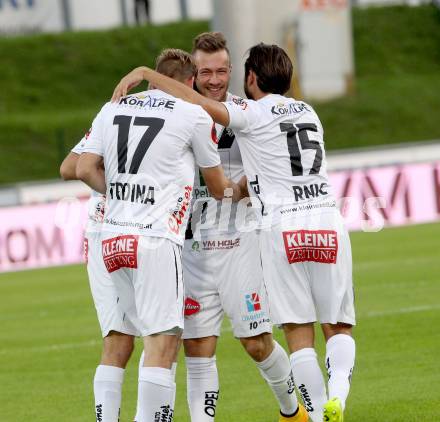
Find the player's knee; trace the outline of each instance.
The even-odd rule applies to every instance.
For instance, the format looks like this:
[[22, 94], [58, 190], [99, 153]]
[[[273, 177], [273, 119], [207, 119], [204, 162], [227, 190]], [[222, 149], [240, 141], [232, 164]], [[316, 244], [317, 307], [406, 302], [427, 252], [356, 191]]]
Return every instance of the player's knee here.
[[351, 336], [352, 336], [352, 325], [344, 323], [331, 324], [325, 323], [326, 324], [322, 324], [322, 328], [324, 335], [326, 339], [327, 340], [335, 335], [340, 334], [345, 334]]
[[144, 338], [144, 346], [145, 356], [144, 365], [147, 366], [170, 368], [175, 359], [180, 343], [180, 336], [174, 335], [160, 334], [153, 336], [148, 336], [148, 338]]
[[152, 350], [145, 354], [144, 366], [149, 366], [167, 368], [171, 368], [172, 364], [174, 361], [175, 352], [172, 350], [168, 350], [160, 348]]
[[210, 358], [214, 356], [216, 351], [216, 347], [217, 337], [206, 337], [199, 339], [186, 339], [183, 341], [185, 353], [185, 356], [190, 357], [203, 357]]
[[104, 339], [103, 354], [103, 361], [119, 367], [125, 367], [134, 349], [134, 341], [133, 337], [129, 336], [121, 335], [111, 335], [111, 334]]
[[273, 345], [264, 340], [264, 338], [260, 337], [241, 339], [242, 344], [249, 355], [257, 362], [261, 362], [269, 356], [273, 349]]

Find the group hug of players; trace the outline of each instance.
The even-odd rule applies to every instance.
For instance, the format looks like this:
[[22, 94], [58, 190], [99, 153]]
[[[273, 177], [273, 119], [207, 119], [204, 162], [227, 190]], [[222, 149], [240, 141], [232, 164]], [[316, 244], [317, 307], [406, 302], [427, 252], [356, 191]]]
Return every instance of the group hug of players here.
[[[322, 124], [310, 105], [284, 96], [291, 86], [293, 67], [288, 55], [277, 45], [258, 44], [249, 50], [245, 65], [245, 100], [228, 93], [231, 65], [226, 40], [221, 33], [202, 33], [194, 39], [192, 54], [176, 49], [165, 49], [156, 60], [156, 71], [140, 66], [124, 77], [114, 91], [112, 101], [105, 104], [94, 120], [91, 129], [63, 161], [60, 174], [66, 179], [80, 179], [92, 188], [85, 239], [85, 248], [90, 285], [104, 341], [102, 357], [94, 378], [96, 421], [115, 422], [119, 420], [124, 370], [133, 350], [135, 337], [143, 337], [144, 349], [140, 362], [136, 422], [172, 421], [174, 412], [176, 359], [182, 338], [187, 372], [187, 397], [192, 422], [214, 422], [220, 389], [215, 354], [224, 314], [230, 318], [233, 332], [255, 364], [279, 403], [279, 421], [342, 421], [355, 359], [355, 343], [351, 334], [355, 321], [350, 240], [335, 202], [327, 176]], [[326, 341], [325, 365], [329, 376], [325, 383], [314, 347], [314, 322], [320, 322]], [[290, 355], [272, 338], [272, 324], [283, 328]], [[127, 93], [144, 80], [149, 80], [149, 90], [133, 94]]]

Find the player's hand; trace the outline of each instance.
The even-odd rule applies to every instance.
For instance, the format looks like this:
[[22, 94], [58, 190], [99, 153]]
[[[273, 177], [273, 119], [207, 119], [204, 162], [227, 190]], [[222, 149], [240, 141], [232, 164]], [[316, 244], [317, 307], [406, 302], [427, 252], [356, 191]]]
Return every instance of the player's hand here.
[[126, 96], [128, 92], [140, 84], [144, 79], [144, 67], [138, 67], [122, 78], [118, 85], [116, 87], [113, 93], [111, 101], [115, 102], [119, 101], [121, 97]]
[[247, 184], [247, 180], [246, 176], [243, 176], [239, 181], [238, 183], [237, 183], [240, 188], [242, 198], [246, 198], [250, 196], [249, 195]]

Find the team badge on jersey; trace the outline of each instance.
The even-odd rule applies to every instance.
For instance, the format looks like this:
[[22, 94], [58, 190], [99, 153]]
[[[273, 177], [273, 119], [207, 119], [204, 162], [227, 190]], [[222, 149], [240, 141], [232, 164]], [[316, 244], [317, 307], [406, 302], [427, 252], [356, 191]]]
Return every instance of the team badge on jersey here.
[[293, 231], [283, 232], [283, 236], [286, 253], [288, 261], [290, 264], [302, 262], [314, 262], [330, 264], [335, 264], [337, 259], [338, 245], [337, 232], [330, 230], [299, 230]]
[[109, 273], [116, 271], [121, 268], [130, 268], [137, 269], [137, 263], [138, 236], [132, 235], [124, 235], [102, 241], [102, 250], [104, 263]]

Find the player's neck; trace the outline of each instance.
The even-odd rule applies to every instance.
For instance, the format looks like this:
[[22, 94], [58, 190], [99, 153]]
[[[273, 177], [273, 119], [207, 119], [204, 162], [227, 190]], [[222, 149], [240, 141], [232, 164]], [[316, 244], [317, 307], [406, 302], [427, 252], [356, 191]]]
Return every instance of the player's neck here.
[[257, 90], [257, 91], [253, 93], [253, 98], [256, 102], [257, 101], [269, 95], [270, 95], [270, 93], [266, 93], [261, 91], [262, 90]]
[[224, 95], [219, 101], [222, 102], [226, 102], [228, 98], [228, 91], [226, 91]]

